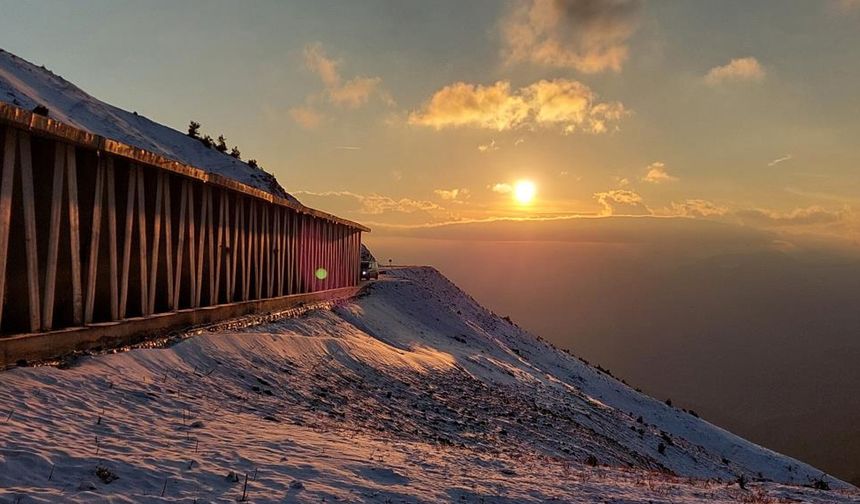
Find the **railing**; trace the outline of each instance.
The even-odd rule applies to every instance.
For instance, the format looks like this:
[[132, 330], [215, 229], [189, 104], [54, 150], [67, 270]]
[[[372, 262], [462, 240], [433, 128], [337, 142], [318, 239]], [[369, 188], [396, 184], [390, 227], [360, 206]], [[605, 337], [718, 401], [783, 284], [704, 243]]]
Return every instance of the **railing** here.
[[25, 333], [42, 333], [58, 329], [151, 316], [164, 313], [343, 288], [358, 284], [361, 234], [367, 228], [213, 174], [69, 126], [4, 104], [0, 104], [0, 296], [0, 336]]

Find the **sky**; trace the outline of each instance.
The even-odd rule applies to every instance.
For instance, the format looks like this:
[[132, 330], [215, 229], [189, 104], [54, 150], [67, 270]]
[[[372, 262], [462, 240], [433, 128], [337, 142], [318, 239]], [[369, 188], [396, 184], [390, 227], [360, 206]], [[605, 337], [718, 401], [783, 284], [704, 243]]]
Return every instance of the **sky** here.
[[860, 483], [860, 451], [855, 426], [860, 411], [856, 295], [860, 285], [860, 225], [856, 212], [860, 198], [860, 57], [860, 0], [686, 0], [254, 1], [0, 1], [0, 47], [51, 70], [104, 101], [183, 131], [192, 119], [214, 138], [221, 134], [248, 159], [255, 159], [303, 203], [371, 226], [364, 239], [383, 262], [434, 265], [480, 302], [562, 347], [603, 366], [656, 397], [667, 397], [754, 441], [801, 458], [846, 479]]
[[[860, 193], [857, 174], [860, 101], [855, 90], [860, 78], [860, 3], [855, 0], [789, 1], [477, 0], [468, 2], [336, 1], [252, 2], [2, 2], [0, 47], [38, 64], [42, 64], [101, 99], [179, 129], [196, 119], [205, 133], [222, 134], [248, 158], [255, 158], [304, 203], [365, 223], [384, 233], [391, 228], [477, 220], [639, 215], [717, 220], [792, 234], [826, 236], [854, 245], [859, 228], [853, 211]], [[529, 203], [516, 201], [514, 187], [522, 179], [533, 182], [537, 194]]]

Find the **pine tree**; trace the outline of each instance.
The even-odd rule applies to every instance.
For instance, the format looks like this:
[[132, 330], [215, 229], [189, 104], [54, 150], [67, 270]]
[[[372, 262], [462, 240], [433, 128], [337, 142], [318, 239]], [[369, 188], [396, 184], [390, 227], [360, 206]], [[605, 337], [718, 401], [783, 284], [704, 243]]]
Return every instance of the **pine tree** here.
[[226, 141], [226, 139], [223, 134], [218, 137], [216, 146], [215, 147], [219, 152], [226, 153], [228, 149]]
[[188, 131], [187, 135], [192, 138], [199, 139], [199, 132], [201, 124], [193, 120], [189, 122]]
[[207, 134], [201, 139], [200, 140], [203, 144], [204, 146], [208, 148], [212, 148], [214, 144], [214, 142], [212, 138]]
[[230, 156], [237, 159], [241, 159], [240, 151], [239, 150], [237, 146], [234, 146], [230, 152]]
[[258, 168], [258, 163], [256, 159], [251, 159], [246, 163], [250, 166], [254, 168]]

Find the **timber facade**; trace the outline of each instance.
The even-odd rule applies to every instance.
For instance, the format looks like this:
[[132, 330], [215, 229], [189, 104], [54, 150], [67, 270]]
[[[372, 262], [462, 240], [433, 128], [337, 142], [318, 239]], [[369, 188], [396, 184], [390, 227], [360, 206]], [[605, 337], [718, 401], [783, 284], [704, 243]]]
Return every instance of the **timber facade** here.
[[[71, 331], [85, 335], [88, 326], [102, 331], [87, 340], [103, 340], [117, 324], [184, 313], [185, 317], [173, 317], [177, 324], [190, 320], [187, 311], [210, 310], [205, 320], [269, 309], [297, 300], [330, 299], [333, 292], [353, 292], [358, 284], [361, 236], [366, 227], [150, 152], [89, 133], [0, 102], [0, 297], [0, 368], [20, 355], [3, 349], [29, 335], [41, 335], [42, 356], [83, 346], [64, 344], [62, 338]], [[17, 352], [28, 358], [35, 353]]]

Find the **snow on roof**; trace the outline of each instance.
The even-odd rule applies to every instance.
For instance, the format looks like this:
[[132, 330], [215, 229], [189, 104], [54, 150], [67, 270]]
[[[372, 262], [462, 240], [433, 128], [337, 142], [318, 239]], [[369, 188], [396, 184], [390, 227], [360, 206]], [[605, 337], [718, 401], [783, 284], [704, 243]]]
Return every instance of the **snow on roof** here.
[[155, 122], [138, 114], [126, 111], [96, 99], [74, 85], [43, 67], [39, 67], [0, 48], [0, 102], [5, 102], [30, 111], [40, 105], [47, 108], [49, 117], [80, 129], [164, 156], [209, 172], [219, 174], [274, 195], [298, 202], [294, 197], [286, 192], [272, 175], [221, 152], [204, 146], [201, 142], [181, 132]]

